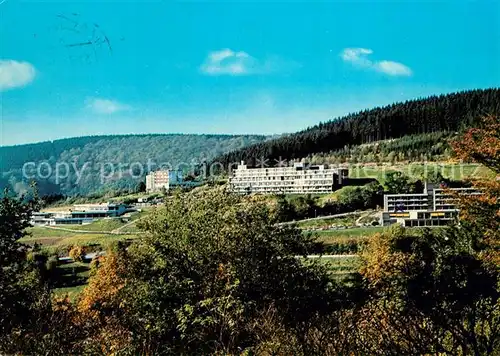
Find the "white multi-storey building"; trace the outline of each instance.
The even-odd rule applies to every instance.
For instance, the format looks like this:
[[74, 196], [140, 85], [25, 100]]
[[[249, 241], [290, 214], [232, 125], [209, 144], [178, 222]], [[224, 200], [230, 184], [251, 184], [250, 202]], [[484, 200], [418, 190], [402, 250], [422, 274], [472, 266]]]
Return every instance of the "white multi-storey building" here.
[[457, 199], [453, 194], [481, 194], [481, 192], [473, 188], [438, 188], [431, 184], [425, 183], [424, 193], [414, 194], [388, 194], [384, 195], [384, 210], [382, 213], [381, 224], [385, 226], [397, 223], [407, 227], [430, 226], [428, 227], [447, 225], [456, 219], [458, 214]]
[[240, 193], [287, 194], [326, 193], [331, 192], [342, 185], [343, 181], [348, 178], [348, 169], [327, 168], [325, 165], [310, 165], [303, 163], [296, 163], [292, 166], [288, 167], [260, 168], [248, 168], [242, 161], [233, 172], [229, 180], [230, 188], [233, 192]]
[[149, 173], [146, 177], [146, 191], [149, 192], [160, 191], [163, 187], [167, 190], [169, 189], [170, 177], [174, 178], [174, 172], [169, 170], [160, 170], [154, 171]]
[[164, 189], [167, 191], [171, 189], [179, 187], [182, 188], [189, 188], [197, 186], [201, 183], [197, 182], [184, 180], [183, 174], [181, 170], [157, 170], [149, 173], [146, 177], [146, 192], [158, 192]]

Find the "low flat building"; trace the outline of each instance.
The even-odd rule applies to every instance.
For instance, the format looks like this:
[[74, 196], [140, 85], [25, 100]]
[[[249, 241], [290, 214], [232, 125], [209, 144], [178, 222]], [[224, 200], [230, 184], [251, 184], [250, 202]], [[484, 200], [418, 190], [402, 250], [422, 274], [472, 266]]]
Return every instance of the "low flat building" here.
[[32, 214], [31, 223], [33, 225], [45, 225], [49, 226], [60, 225], [79, 225], [91, 223], [95, 218], [79, 217], [74, 217], [71, 211], [67, 211], [65, 212], [36, 212]]
[[412, 194], [388, 194], [384, 195], [384, 208], [381, 219], [381, 225], [387, 226], [397, 223], [407, 227], [428, 227], [449, 225], [457, 219], [459, 211], [455, 194], [481, 194], [481, 192], [474, 188], [444, 188], [439, 185], [429, 184], [425, 183], [424, 193]]
[[94, 218], [78, 217], [74, 217], [70, 215], [69, 216], [63, 217], [62, 216], [58, 217], [54, 217], [50, 224], [51, 225], [82, 225], [91, 223], [95, 220]]
[[233, 172], [229, 180], [229, 184], [231, 191], [241, 194], [251, 193], [272, 194], [320, 194], [329, 193], [339, 188], [347, 178], [349, 170], [340, 168], [329, 168], [324, 165], [310, 165], [306, 163], [296, 163], [292, 166], [268, 168], [249, 168], [242, 161]]
[[96, 204], [76, 204], [71, 212], [73, 217], [99, 218], [110, 217], [115, 217], [124, 214], [127, 208], [124, 204], [106, 203], [98, 203]]
[[127, 208], [124, 204], [106, 203], [100, 203], [98, 204], [78, 204], [73, 206], [73, 209], [66, 211], [55, 211], [35, 212], [32, 214], [31, 221], [32, 225], [68, 225], [85, 224], [90, 223], [96, 219], [101, 218], [111, 218], [120, 216], [126, 212]]
[[146, 177], [146, 191], [149, 193], [155, 192], [159, 192], [164, 188], [167, 192], [171, 189], [180, 188], [190, 188], [195, 187], [201, 184], [198, 182], [185, 180], [183, 174], [181, 170], [157, 170], [149, 173]]

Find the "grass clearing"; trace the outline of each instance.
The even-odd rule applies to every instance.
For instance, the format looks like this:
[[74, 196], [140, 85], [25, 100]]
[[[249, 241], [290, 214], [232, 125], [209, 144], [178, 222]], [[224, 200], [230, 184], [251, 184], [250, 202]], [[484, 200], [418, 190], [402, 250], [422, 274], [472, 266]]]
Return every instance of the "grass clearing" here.
[[65, 239], [58, 244], [59, 246], [63, 245], [68, 246], [75, 246], [100, 245], [105, 247], [114, 242], [119, 241], [123, 241], [127, 240], [136, 239], [137, 237], [136, 235], [132, 235], [104, 234], [84, 234], [82, 235], [76, 235]]
[[137, 238], [137, 235], [129, 234], [116, 234], [96, 233], [74, 232], [59, 230], [37, 226], [26, 229], [31, 235], [21, 239], [20, 241], [27, 244], [32, 244], [37, 243], [55, 248], [59, 247], [72, 246], [76, 245], [83, 246], [99, 244], [100, 245], [106, 246], [115, 241], [120, 241]]
[[[378, 180], [381, 184], [385, 184], [385, 179], [387, 174], [397, 171], [397, 169], [386, 166], [375, 166], [359, 165], [349, 167], [349, 178], [362, 179], [372, 178]], [[348, 186], [344, 188], [349, 188]]]
[[336, 242], [340, 238], [347, 238], [351, 239], [354, 238], [364, 238], [372, 236], [383, 231], [384, 231], [384, 227], [379, 226], [375, 227], [364, 227], [345, 229], [334, 230], [316, 231], [313, 233], [317, 234], [319, 240], [326, 243], [331, 240]]
[[40, 226], [33, 226], [35, 227], [30, 227], [26, 229], [26, 231], [29, 235], [20, 240], [23, 241], [27, 241], [34, 240], [42, 238], [62, 238], [67, 237], [70, 233], [66, 231], [53, 229]]
[[54, 288], [51, 292], [57, 297], [63, 297], [67, 296], [70, 300], [71, 302], [75, 302], [87, 284], [86, 283], [84, 284], [66, 287]]
[[65, 225], [60, 227], [77, 230], [92, 231], [108, 231], [110, 232], [118, 228], [123, 226], [127, 223], [125, 219], [119, 218], [106, 218], [102, 219], [96, 220], [91, 223], [87, 224], [73, 225]]
[[436, 173], [440, 173], [443, 177], [458, 181], [472, 179], [491, 179], [495, 177], [494, 173], [483, 165], [470, 163], [447, 163], [431, 162], [425, 163], [419, 162], [402, 163], [394, 165], [384, 165], [362, 164], [349, 166], [349, 178], [372, 178], [376, 179], [382, 184], [384, 184], [386, 176], [389, 173], [400, 171], [414, 180], [421, 179], [429, 174]]

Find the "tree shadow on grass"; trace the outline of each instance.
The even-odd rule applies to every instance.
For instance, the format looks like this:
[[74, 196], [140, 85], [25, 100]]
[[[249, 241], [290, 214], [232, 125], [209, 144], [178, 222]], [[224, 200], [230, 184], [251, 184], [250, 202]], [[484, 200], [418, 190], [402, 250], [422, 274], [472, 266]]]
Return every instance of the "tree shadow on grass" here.
[[50, 279], [52, 288], [74, 287], [86, 284], [88, 279], [89, 266], [80, 265], [72, 266], [68, 265], [62, 266], [58, 266], [52, 273]]

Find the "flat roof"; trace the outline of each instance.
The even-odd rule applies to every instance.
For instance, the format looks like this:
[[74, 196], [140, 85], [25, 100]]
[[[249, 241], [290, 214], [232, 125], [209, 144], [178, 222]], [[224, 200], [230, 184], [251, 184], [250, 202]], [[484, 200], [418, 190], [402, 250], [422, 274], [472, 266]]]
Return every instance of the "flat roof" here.
[[92, 214], [101, 213], [105, 213], [110, 212], [107, 210], [95, 210], [91, 211], [72, 211], [71, 214]]

